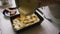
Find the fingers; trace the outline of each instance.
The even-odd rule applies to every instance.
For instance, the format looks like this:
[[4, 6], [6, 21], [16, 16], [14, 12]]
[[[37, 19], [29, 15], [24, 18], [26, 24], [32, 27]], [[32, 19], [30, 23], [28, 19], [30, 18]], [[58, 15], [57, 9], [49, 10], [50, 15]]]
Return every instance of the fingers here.
[[5, 9], [9, 12], [7, 13], [10, 13], [10, 15], [14, 15], [16, 13], [16, 9], [11, 10], [8, 8]]

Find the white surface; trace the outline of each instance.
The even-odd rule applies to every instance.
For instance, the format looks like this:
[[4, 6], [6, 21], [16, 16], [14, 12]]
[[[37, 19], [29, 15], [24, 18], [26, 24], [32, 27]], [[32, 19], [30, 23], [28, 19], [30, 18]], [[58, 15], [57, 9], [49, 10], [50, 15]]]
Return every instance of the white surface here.
[[15, 2], [15, 0], [8, 0], [11, 8], [12, 8], [16, 7]]
[[[1, 15], [0, 19], [1, 18], [0, 22], [1, 20], [0, 25], [1, 23], [1, 28], [2, 34], [7, 34], [12, 33], [13, 29], [12, 31], [11, 27], [12, 29], [11, 25], [10, 20], [4, 18], [4, 16], [1, 10], [0, 11], [0, 17]], [[2, 8], [2, 10], [3, 10], [3, 9]], [[10, 32], [10, 30], [11, 30], [11, 31]]]
[[45, 6], [45, 7], [42, 8], [44, 9], [39, 8], [44, 14], [46, 17], [47, 18], [48, 18], [54, 21], [53, 25], [54, 24], [57, 28], [58, 27], [60, 31], [60, 19], [56, 19], [52, 14], [49, 8], [49, 6]]

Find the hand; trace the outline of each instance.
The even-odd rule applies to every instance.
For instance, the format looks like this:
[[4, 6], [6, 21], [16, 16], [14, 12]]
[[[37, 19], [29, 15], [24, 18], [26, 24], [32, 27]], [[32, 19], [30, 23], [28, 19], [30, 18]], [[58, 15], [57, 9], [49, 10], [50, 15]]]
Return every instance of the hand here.
[[10, 15], [14, 15], [16, 12], [16, 10], [11, 10], [10, 13]]
[[5, 9], [11, 14], [9, 15], [14, 15], [16, 13], [16, 9], [11, 10], [8, 8]]

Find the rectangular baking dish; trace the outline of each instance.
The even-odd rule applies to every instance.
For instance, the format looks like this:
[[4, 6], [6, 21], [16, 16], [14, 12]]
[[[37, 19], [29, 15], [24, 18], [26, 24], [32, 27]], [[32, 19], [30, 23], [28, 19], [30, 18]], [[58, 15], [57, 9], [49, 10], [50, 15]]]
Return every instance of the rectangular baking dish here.
[[[41, 24], [43, 20], [44, 20], [42, 16], [40, 15], [35, 11], [34, 13], [37, 15], [40, 20], [40, 21], [34, 24], [24, 28], [17, 31], [14, 30], [16, 33], [19, 33], [30, 29]], [[10, 16], [11, 23], [13, 24], [13, 20], [17, 17], [21, 15], [19, 14], [11, 17]], [[12, 24], [13, 30], [14, 29], [14, 28]]]

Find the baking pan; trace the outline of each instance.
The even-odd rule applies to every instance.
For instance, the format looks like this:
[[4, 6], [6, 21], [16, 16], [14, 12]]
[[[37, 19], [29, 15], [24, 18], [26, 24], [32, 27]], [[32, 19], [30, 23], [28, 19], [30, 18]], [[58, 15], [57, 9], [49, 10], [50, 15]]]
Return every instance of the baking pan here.
[[[35, 11], [34, 13], [37, 15], [40, 20], [40, 21], [34, 24], [24, 28], [17, 31], [13, 30], [17, 33], [19, 33], [30, 29], [41, 24], [43, 20], [44, 20], [42, 16], [40, 15]], [[13, 20], [17, 17], [21, 15], [19, 14], [11, 17], [10, 18], [12, 24], [13, 24]], [[12, 26], [13, 26], [14, 25], [12, 25]], [[13, 28], [14, 30], [14, 27]]]

